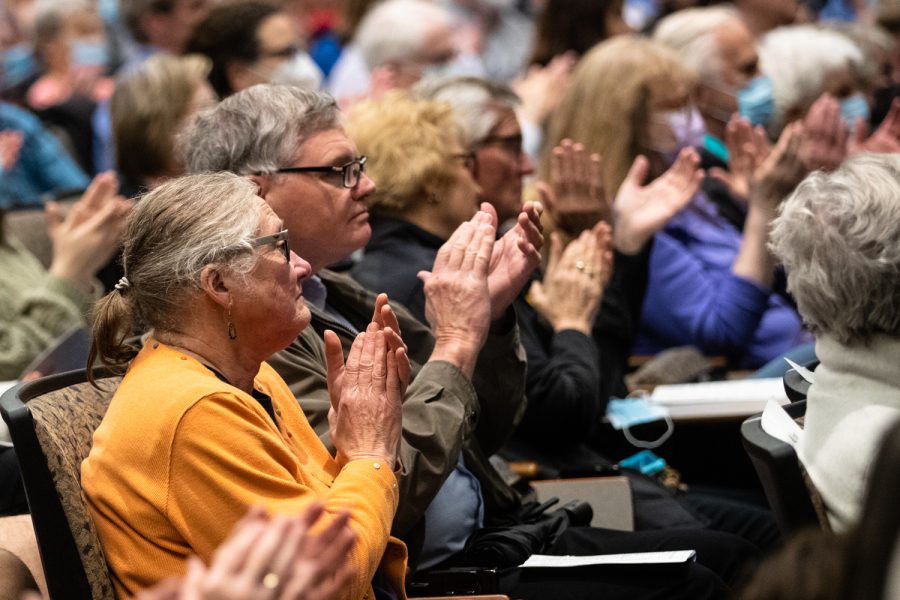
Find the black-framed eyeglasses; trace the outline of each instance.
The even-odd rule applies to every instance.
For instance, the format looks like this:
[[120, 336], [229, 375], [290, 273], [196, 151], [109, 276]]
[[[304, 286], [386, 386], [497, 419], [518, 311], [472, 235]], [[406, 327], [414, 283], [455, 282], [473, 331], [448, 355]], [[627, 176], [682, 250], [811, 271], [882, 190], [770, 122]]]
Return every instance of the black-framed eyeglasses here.
[[285, 229], [277, 233], [261, 237], [251, 240], [250, 244], [254, 247], [262, 246], [267, 244], [274, 243], [279, 251], [280, 250], [287, 262], [290, 263], [290, 254], [291, 252], [289, 244], [288, 231], [289, 230]]
[[518, 159], [523, 155], [523, 136], [520, 134], [506, 136], [489, 136], [480, 141], [478, 145], [482, 146], [487, 145], [499, 145], [507, 152]]
[[352, 189], [358, 185], [362, 174], [365, 173], [366, 156], [360, 156], [341, 166], [321, 166], [299, 167], [287, 167], [276, 169], [275, 172], [280, 173], [340, 173], [343, 187]]
[[278, 50], [260, 51], [258, 54], [259, 58], [291, 58], [301, 51], [300, 46], [293, 44]]
[[465, 167], [472, 174], [473, 178], [477, 179], [478, 173], [478, 169], [477, 154], [473, 151], [473, 152], [452, 154], [451, 157], [458, 160], [462, 160]]

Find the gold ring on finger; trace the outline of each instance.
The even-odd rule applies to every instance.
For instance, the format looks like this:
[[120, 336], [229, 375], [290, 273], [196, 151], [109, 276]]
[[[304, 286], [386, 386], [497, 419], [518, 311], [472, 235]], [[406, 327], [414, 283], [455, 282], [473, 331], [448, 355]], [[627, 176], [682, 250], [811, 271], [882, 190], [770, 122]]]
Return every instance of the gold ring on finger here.
[[580, 271], [584, 271], [586, 267], [586, 263], [582, 260], [578, 260], [575, 264], [575, 268]]
[[280, 581], [280, 577], [274, 572], [269, 572], [263, 577], [262, 582], [263, 587], [272, 590], [276, 589], [279, 585]]

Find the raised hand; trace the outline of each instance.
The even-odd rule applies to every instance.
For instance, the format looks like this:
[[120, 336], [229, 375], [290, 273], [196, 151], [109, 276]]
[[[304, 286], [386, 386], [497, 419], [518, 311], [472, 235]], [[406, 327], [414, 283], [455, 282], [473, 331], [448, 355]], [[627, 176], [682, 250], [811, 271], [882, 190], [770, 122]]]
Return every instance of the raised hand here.
[[557, 108], [566, 90], [571, 73], [577, 61], [575, 53], [565, 53], [555, 57], [545, 67], [535, 66], [530, 67], [525, 75], [512, 83], [511, 87], [521, 99], [520, 113], [522, 118], [538, 126]]
[[[389, 349], [394, 352], [398, 362], [398, 369], [401, 385], [401, 396], [404, 396], [411, 376], [411, 366], [408, 356], [408, 348], [403, 340], [399, 323], [395, 314], [389, 303], [388, 295], [382, 292], [376, 298], [372, 321], [384, 334]], [[402, 353], [397, 352], [402, 349]]]
[[674, 215], [687, 205], [698, 190], [703, 177], [703, 171], [698, 168], [700, 160], [694, 148], [684, 148], [679, 154], [674, 164], [661, 176], [648, 185], [643, 185], [650, 165], [643, 155], [636, 158], [618, 192], [613, 206], [614, 214], [613, 244], [616, 249], [624, 254], [636, 254], [656, 232], [660, 230]]
[[134, 203], [117, 195], [118, 185], [113, 172], [106, 172], [96, 176], [80, 200], [73, 206], [63, 221], [56, 203], [47, 203], [45, 211], [47, 219], [48, 233], [53, 245], [53, 257], [50, 272], [58, 277], [77, 282], [86, 282], [104, 265], [109, 261], [118, 249], [125, 226], [125, 219]]
[[138, 594], [137, 600], [244, 600], [248, 598], [259, 598], [263, 600], [307, 600], [336, 598], [352, 576], [351, 563], [347, 558], [356, 537], [349, 526], [347, 513], [340, 513], [326, 526], [313, 534], [312, 530], [320, 521], [325, 511], [320, 503], [314, 502], [297, 516], [277, 516], [269, 520], [261, 509], [255, 508], [236, 524], [229, 538], [218, 547], [207, 568], [197, 557], [190, 559], [185, 580], [170, 579]]
[[[541, 258], [540, 253], [543, 243], [542, 225], [540, 220], [542, 209], [541, 203], [527, 202], [518, 216], [516, 224], [494, 243], [488, 275], [488, 285], [491, 307], [491, 320], [496, 321], [501, 318], [509, 306], [513, 302], [529, 279], [532, 272], [540, 263]], [[492, 223], [496, 226], [497, 218], [494, 208], [488, 203], [483, 203], [480, 209], [491, 215]]]
[[729, 170], [716, 167], [710, 170], [709, 175], [724, 182], [732, 195], [738, 198], [747, 199], [749, 195], [750, 185], [758, 168], [765, 160], [772, 150], [772, 146], [769, 142], [764, 129], [760, 126], [753, 127], [749, 121], [738, 116], [734, 115], [726, 126], [725, 135], [725, 143], [729, 153]]
[[567, 138], [552, 150], [550, 179], [549, 183], [539, 182], [537, 188], [544, 203], [558, 228], [571, 238], [577, 237], [581, 232], [592, 227], [600, 220], [610, 221], [612, 210], [609, 199], [603, 187], [601, 157], [595, 153], [588, 155], [582, 143], [574, 143]]
[[337, 451], [337, 458], [340, 463], [363, 458], [372, 458], [383, 460], [393, 469], [396, 462], [400, 439], [402, 391], [409, 382], [401, 382], [401, 373], [398, 364], [405, 358], [405, 349], [390, 350], [386, 340], [391, 334], [390, 330], [380, 331], [376, 323], [370, 323], [365, 332], [360, 333], [353, 342], [345, 364], [340, 341], [334, 332], [326, 331], [324, 336], [327, 368], [327, 378], [331, 405], [328, 416], [330, 437]]
[[848, 153], [853, 154], [862, 152], [885, 153], [900, 153], [900, 99], [895, 98], [892, 103], [889, 112], [876, 131], [868, 138], [868, 127], [864, 121], [859, 120], [854, 130], [854, 134], [848, 143]]
[[825, 94], [814, 103], [803, 120], [803, 136], [800, 149], [801, 157], [808, 171], [820, 169], [828, 171], [836, 169], [847, 156], [849, 132], [848, 125], [841, 116], [839, 102], [832, 96]]
[[808, 172], [808, 167], [803, 158], [803, 145], [806, 138], [803, 123], [795, 122], [785, 128], [770, 155], [758, 169], [751, 186], [750, 205], [761, 205], [768, 210], [773, 210], [798, 185]]
[[469, 377], [473, 374], [476, 357], [486, 338], [491, 320], [491, 301], [488, 283], [488, 276], [495, 240], [495, 217], [484, 211], [480, 211], [468, 221], [459, 226], [439, 250], [431, 271], [421, 271], [418, 275], [424, 282], [424, 290], [426, 298], [426, 317], [435, 335], [435, 347], [430, 358], [451, 361]]
[[609, 279], [612, 269], [613, 258], [611, 246], [611, 230], [607, 223], [601, 222], [592, 229], [583, 232], [563, 250], [560, 236], [554, 232], [551, 237], [551, 248], [543, 282], [534, 281], [529, 291], [529, 302], [551, 325], [557, 331], [570, 328], [590, 336], [594, 320], [599, 308], [605, 286]]

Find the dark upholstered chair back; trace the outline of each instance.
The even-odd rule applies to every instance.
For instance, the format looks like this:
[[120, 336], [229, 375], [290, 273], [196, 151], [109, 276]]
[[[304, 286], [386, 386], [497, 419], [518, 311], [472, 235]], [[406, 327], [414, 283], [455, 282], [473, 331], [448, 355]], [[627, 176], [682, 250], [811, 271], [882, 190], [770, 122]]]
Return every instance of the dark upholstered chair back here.
[[115, 600], [114, 591], [95, 525], [90, 516], [80, 482], [81, 464], [90, 452], [93, 434], [103, 418], [120, 378], [108, 377], [100, 380], [101, 391], [87, 383], [85, 370], [80, 370], [26, 383], [7, 391], [0, 400], [0, 412], [9, 427], [18, 458], [50, 595], [54, 598], [102, 600]]
[[[807, 527], [827, 527], [827, 523], [818, 493], [805, 477], [798, 456], [791, 446], [771, 436], [761, 428], [761, 415], [756, 415], [747, 419], [741, 426], [741, 433], [744, 447], [750, 458], [756, 471], [780, 529], [785, 536]], [[785, 409], [792, 418], [797, 419], [805, 414], [806, 400], [786, 405]]]

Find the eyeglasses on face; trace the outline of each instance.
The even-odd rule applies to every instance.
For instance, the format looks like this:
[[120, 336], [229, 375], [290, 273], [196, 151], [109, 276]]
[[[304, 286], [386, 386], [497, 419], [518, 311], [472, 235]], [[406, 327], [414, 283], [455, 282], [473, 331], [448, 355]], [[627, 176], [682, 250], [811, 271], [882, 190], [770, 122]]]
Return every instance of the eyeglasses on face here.
[[278, 50], [263, 50], [259, 52], [259, 58], [283, 58], [287, 59], [292, 58], [302, 50], [298, 45], [292, 44]]
[[261, 237], [251, 240], [251, 246], [256, 247], [274, 243], [277, 249], [281, 251], [286, 261], [290, 264], [290, 257], [291, 251], [289, 245], [288, 230], [285, 229], [277, 233]]
[[516, 134], [505, 136], [489, 136], [485, 138], [478, 143], [479, 146], [494, 145], [500, 145], [502, 149], [518, 159], [523, 154], [523, 138], [521, 134]]
[[320, 166], [298, 167], [287, 167], [276, 169], [275, 172], [280, 173], [340, 173], [343, 187], [352, 189], [358, 185], [362, 174], [365, 173], [365, 168], [367, 157], [362, 155], [341, 166]]

